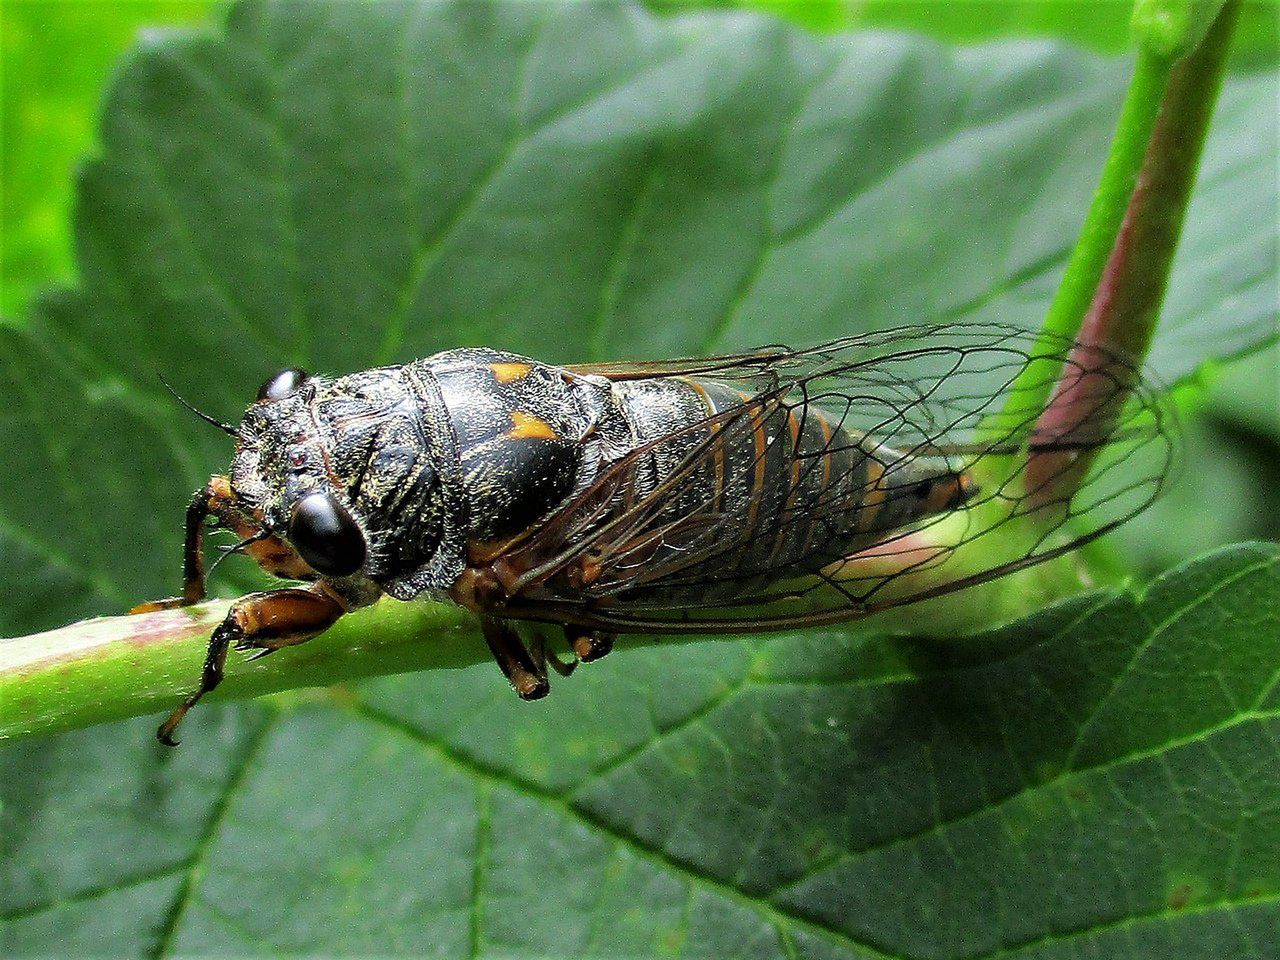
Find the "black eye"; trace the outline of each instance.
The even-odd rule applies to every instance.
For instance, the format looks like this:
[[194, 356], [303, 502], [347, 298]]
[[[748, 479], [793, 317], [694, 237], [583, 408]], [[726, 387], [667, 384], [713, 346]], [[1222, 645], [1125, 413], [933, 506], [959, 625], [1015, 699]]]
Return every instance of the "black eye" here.
[[280, 371], [264, 383], [259, 390], [256, 399], [260, 401], [274, 401], [283, 399], [293, 394], [305, 383], [309, 376], [305, 371], [297, 368], [289, 368]]
[[320, 492], [307, 495], [294, 505], [289, 522], [288, 539], [305, 562], [323, 576], [345, 576], [356, 572], [362, 567], [366, 558], [367, 548], [361, 531], [346, 509], [329, 494]]

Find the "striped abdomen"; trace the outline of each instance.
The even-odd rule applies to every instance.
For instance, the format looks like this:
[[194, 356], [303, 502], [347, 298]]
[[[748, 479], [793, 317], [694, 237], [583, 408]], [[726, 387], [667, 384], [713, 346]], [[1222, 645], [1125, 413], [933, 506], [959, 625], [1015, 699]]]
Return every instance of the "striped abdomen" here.
[[[735, 592], [751, 584], [818, 569], [867, 547], [891, 531], [951, 505], [959, 495], [960, 479], [937, 458], [907, 458], [841, 426], [840, 407], [826, 411], [792, 398], [770, 405], [744, 404], [750, 396], [728, 382], [697, 378], [664, 378], [617, 384], [625, 413], [639, 444], [667, 437], [636, 465], [635, 491], [642, 496], [668, 483], [671, 493], [660, 499], [662, 515], [644, 526], [651, 531], [669, 531], [636, 543], [636, 571], [627, 589], [658, 590], [666, 600], [685, 595], [721, 599], [715, 585], [732, 580]], [[695, 426], [709, 417], [716, 418], [710, 425]]]

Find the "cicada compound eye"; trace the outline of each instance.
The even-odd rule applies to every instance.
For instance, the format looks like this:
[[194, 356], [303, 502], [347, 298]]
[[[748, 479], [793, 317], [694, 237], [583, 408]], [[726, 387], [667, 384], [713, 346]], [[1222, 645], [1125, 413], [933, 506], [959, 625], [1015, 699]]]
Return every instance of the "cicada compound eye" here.
[[318, 573], [324, 576], [346, 576], [354, 573], [362, 567], [367, 555], [367, 547], [361, 530], [344, 506], [329, 493], [317, 492], [305, 496], [293, 506], [288, 529], [288, 539], [301, 558]]
[[308, 380], [309, 374], [304, 370], [297, 368], [287, 368], [279, 372], [264, 382], [257, 394], [257, 401], [275, 401], [284, 399], [293, 394]]

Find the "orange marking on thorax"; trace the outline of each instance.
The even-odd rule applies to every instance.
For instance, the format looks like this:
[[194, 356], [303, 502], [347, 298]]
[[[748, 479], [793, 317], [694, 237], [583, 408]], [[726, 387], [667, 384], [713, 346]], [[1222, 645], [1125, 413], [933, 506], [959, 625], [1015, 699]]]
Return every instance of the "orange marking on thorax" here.
[[557, 439], [558, 435], [552, 426], [543, 420], [535, 416], [514, 410], [512, 414], [513, 426], [504, 436], [515, 439]]
[[513, 362], [499, 362], [488, 365], [494, 374], [497, 383], [509, 383], [520, 379], [531, 372], [532, 367], [529, 363]]

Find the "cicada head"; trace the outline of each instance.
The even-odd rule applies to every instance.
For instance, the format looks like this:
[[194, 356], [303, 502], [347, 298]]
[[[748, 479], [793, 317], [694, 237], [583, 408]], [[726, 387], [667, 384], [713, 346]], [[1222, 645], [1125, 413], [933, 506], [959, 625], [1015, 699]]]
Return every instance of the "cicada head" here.
[[285, 370], [265, 382], [237, 429], [239, 439], [229, 482], [238, 503], [264, 527], [289, 545], [313, 572], [325, 578], [383, 580], [433, 546], [432, 516], [438, 485], [429, 455], [410, 422], [412, 406], [395, 368], [372, 370], [341, 378], [310, 376], [298, 369]]

